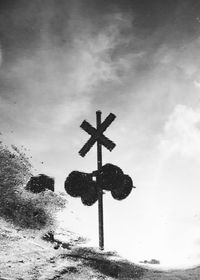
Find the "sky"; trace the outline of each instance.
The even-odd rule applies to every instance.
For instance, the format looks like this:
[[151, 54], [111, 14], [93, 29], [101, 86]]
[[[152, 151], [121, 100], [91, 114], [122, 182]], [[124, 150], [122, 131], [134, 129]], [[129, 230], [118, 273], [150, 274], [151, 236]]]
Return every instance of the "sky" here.
[[[111, 112], [117, 117], [104, 134], [116, 143], [116, 147], [111, 153], [103, 148], [103, 163], [112, 163], [121, 167], [125, 173], [131, 176], [136, 187], [127, 199], [119, 202], [111, 198], [109, 192], [104, 195], [105, 237], [105, 248], [113, 248], [125, 256], [136, 261], [154, 258], [159, 259], [164, 266], [188, 266], [200, 263], [200, 215], [199, 200], [200, 132], [200, 2], [192, 0], [122, 0], [99, 1], [95, 0], [47, 0], [26, 1], [22, 0], [1, 0], [0, 5], [0, 124], [1, 140], [7, 144], [13, 144], [26, 150], [27, 154], [31, 156], [35, 174], [44, 173], [55, 178], [57, 191], [64, 191], [64, 179], [73, 170], [90, 172], [96, 169], [96, 150], [95, 146], [83, 159], [77, 153], [88, 139], [89, 135], [81, 129], [80, 124], [85, 119], [95, 126], [95, 111], [102, 110], [102, 120]], [[94, 244], [98, 244], [97, 205], [90, 207], [83, 206], [79, 199], [69, 198], [68, 211], [60, 217], [70, 227], [94, 240]]]

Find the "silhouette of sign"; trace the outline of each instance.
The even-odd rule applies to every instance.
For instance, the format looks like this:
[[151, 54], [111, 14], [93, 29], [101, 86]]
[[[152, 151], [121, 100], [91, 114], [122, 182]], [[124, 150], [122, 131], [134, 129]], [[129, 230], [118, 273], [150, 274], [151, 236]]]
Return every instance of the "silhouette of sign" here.
[[[91, 135], [90, 139], [88, 140], [79, 152], [79, 154], [83, 157], [85, 156], [95, 143], [97, 143], [97, 166], [98, 170], [100, 170], [102, 166], [102, 145], [106, 147], [108, 150], [112, 151], [115, 146], [116, 146], [114, 142], [107, 138], [103, 133], [114, 120], [116, 117], [114, 114], [110, 113], [102, 123], [101, 120], [101, 111], [97, 111], [96, 114], [96, 128], [94, 128], [91, 124], [84, 120], [81, 125], [80, 127], [84, 130], [89, 134]], [[99, 229], [99, 246], [100, 250], [104, 250], [104, 236], [103, 215], [103, 194], [102, 190], [99, 176], [97, 176], [97, 180], [98, 202], [98, 207]]]
[[[99, 233], [99, 249], [104, 251], [104, 235], [103, 212], [103, 189], [110, 191], [114, 199], [121, 200], [125, 199], [129, 195], [131, 191], [134, 186], [131, 177], [123, 173], [121, 169], [115, 165], [109, 164], [102, 166], [102, 145], [108, 149], [108, 150], [112, 151], [116, 144], [106, 137], [103, 133], [114, 120], [116, 117], [114, 114], [110, 113], [102, 123], [101, 120], [101, 111], [96, 111], [96, 128], [91, 125], [91, 124], [84, 120], [80, 126], [84, 130], [91, 136], [79, 152], [79, 153], [83, 158], [85, 156], [95, 143], [97, 143], [97, 171], [95, 171], [90, 174], [85, 173], [76, 171], [71, 172], [66, 180], [65, 185], [65, 189], [68, 194], [75, 197], [80, 197], [84, 205], [92, 206], [98, 199], [98, 211]], [[93, 181], [93, 176], [96, 176], [96, 181]]]
[[114, 120], [117, 117], [113, 114], [111, 112], [104, 121], [104, 122], [101, 123], [98, 128], [94, 128], [91, 124], [84, 120], [81, 125], [80, 127], [89, 134], [91, 135], [90, 139], [88, 140], [79, 152], [79, 154], [83, 157], [87, 154], [92, 147], [97, 141], [102, 145], [106, 147], [111, 152], [116, 145], [116, 144], [106, 137], [103, 133], [107, 128]]

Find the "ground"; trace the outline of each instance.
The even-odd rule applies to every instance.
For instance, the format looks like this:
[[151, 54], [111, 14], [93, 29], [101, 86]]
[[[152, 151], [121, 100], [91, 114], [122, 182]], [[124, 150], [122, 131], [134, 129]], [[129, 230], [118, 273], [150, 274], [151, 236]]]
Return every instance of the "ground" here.
[[155, 265], [151, 267], [143, 265], [137, 265], [121, 258], [116, 252], [103, 252], [95, 248], [88, 247], [80, 242], [84, 240], [72, 232], [66, 231], [62, 233], [66, 239], [65, 248], [61, 246], [55, 250], [55, 244], [41, 239], [41, 235], [28, 234], [24, 232], [18, 231], [7, 224], [2, 224], [0, 232], [0, 280], [75, 280], [108, 280], [121, 279], [127, 280], [131, 279], [150, 280], [200, 280], [200, 267], [184, 270], [160, 271]]

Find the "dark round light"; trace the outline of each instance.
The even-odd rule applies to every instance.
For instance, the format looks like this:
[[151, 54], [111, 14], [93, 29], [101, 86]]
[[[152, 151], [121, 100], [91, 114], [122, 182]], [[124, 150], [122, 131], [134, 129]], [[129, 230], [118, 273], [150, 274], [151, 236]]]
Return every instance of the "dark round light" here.
[[87, 190], [81, 195], [81, 199], [83, 204], [89, 206], [93, 205], [98, 199], [98, 189], [96, 183], [97, 182], [90, 181], [88, 185], [87, 186]]
[[66, 192], [70, 195], [74, 197], [77, 197], [82, 195], [87, 189], [87, 186], [90, 179], [91, 181], [91, 176], [90, 174], [77, 171], [72, 171], [66, 179], [64, 185]]
[[122, 183], [123, 179], [123, 171], [117, 166], [110, 164], [106, 164], [98, 171], [97, 172], [97, 176], [99, 176], [99, 180], [102, 187], [105, 190], [111, 191], [112, 190], [119, 187]]
[[111, 193], [114, 199], [121, 200], [125, 199], [131, 192], [131, 191], [133, 187], [133, 183], [131, 177], [127, 175], [124, 175], [123, 181], [120, 187], [117, 188], [112, 190]]

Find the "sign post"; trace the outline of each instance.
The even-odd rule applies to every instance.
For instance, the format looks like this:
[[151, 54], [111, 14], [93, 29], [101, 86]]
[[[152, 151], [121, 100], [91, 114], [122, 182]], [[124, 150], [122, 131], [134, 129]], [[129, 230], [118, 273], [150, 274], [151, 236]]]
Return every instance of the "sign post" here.
[[[87, 132], [87, 133], [91, 135], [90, 139], [88, 140], [79, 152], [79, 154], [83, 157], [84, 157], [94, 144], [97, 142], [97, 167], [98, 171], [101, 169], [102, 165], [102, 145], [103, 145], [111, 152], [116, 145], [116, 144], [106, 137], [103, 133], [107, 128], [114, 120], [117, 117], [113, 114], [111, 112], [103, 122], [101, 122], [101, 111], [97, 111], [96, 114], [96, 128], [92, 127], [88, 122], [84, 120], [81, 125], [80, 127]], [[100, 250], [104, 250], [104, 237], [103, 216], [103, 193], [101, 183], [99, 180], [98, 175], [97, 175], [98, 199], [98, 210], [99, 232], [99, 248]]]
[[[98, 195], [98, 208], [99, 226], [99, 246], [100, 250], [104, 250], [104, 234], [103, 215], [103, 194], [101, 186], [99, 180], [98, 175], [97, 177]], [[102, 166], [102, 148], [101, 143], [98, 139], [97, 142], [97, 169], [100, 170]], [[101, 124], [101, 111], [97, 111], [96, 114], [96, 120], [97, 130], [100, 128]]]

